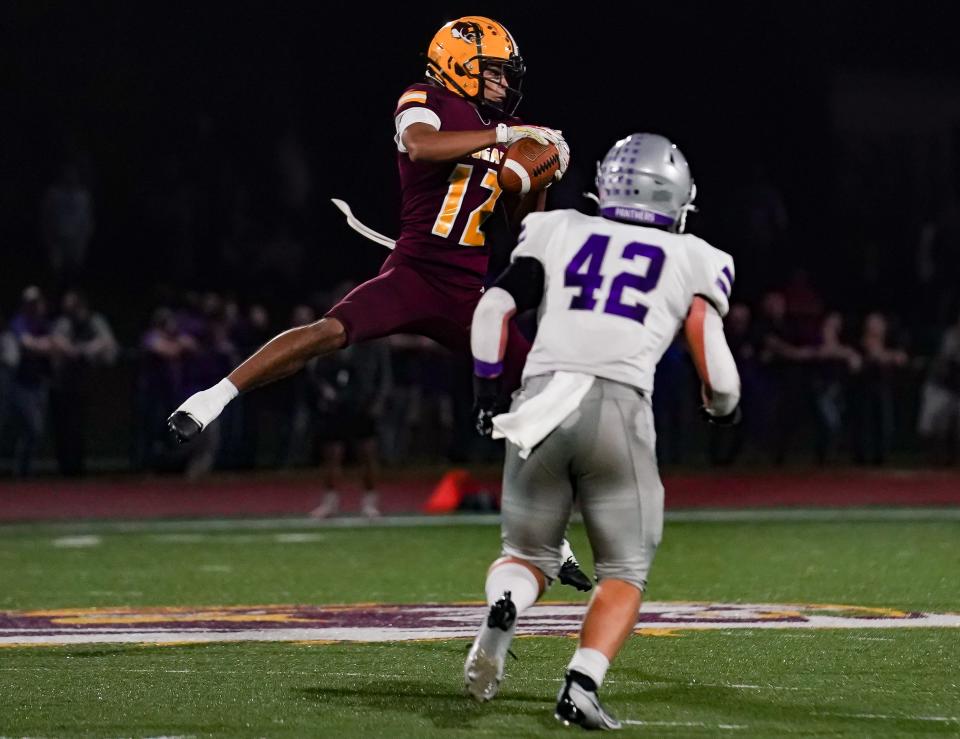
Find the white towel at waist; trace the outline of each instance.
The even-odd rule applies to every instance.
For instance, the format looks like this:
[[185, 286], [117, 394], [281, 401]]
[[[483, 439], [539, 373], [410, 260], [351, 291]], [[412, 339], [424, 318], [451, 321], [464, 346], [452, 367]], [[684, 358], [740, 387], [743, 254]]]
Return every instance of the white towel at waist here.
[[522, 403], [516, 410], [496, 416], [492, 419], [494, 439], [506, 438], [520, 449], [520, 457], [525, 460], [534, 448], [566, 419], [578, 406], [594, 383], [595, 377], [589, 374], [557, 371], [540, 393]]

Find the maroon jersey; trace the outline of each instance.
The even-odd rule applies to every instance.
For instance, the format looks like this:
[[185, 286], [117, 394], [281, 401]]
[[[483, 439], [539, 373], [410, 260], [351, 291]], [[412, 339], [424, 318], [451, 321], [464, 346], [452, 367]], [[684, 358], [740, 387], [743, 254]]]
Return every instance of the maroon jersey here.
[[[407, 153], [398, 150], [398, 162], [401, 188], [401, 232], [396, 244], [396, 252], [415, 260], [453, 268], [448, 274], [463, 284], [481, 284], [487, 271], [489, 256], [483, 225], [496, 206], [501, 193], [497, 178], [498, 164], [507, 147], [498, 145], [451, 162], [443, 163], [412, 161]], [[463, 98], [441, 87], [428, 83], [418, 83], [407, 88], [399, 100], [394, 117], [418, 108], [416, 120], [438, 125], [440, 131], [485, 130], [495, 128], [500, 121], [515, 126], [520, 122], [515, 118], [493, 118]]]

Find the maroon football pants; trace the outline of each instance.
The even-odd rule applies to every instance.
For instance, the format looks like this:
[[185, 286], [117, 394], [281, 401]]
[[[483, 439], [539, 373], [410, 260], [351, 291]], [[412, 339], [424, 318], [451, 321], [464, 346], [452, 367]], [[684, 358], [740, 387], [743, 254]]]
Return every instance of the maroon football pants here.
[[[474, 311], [482, 293], [479, 286], [466, 286], [454, 283], [395, 252], [384, 263], [378, 276], [358, 286], [327, 312], [326, 316], [339, 320], [346, 330], [347, 345], [395, 334], [416, 334], [430, 338], [456, 354], [470, 356], [470, 330]], [[504, 389], [510, 392], [519, 387], [524, 363], [531, 344], [511, 320], [504, 362]]]

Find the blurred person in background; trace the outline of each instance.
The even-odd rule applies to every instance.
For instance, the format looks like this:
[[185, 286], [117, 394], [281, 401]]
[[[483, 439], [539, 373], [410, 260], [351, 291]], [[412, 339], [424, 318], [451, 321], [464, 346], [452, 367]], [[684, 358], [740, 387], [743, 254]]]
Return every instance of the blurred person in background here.
[[[231, 340], [230, 329], [225, 310], [225, 301], [219, 293], [208, 291], [199, 296], [190, 292], [187, 296], [185, 310], [180, 314], [179, 319], [182, 330], [193, 338], [195, 350], [183, 355], [182, 380], [184, 393], [195, 392], [213, 382], [235, 364], [239, 357]], [[220, 448], [221, 434], [221, 424], [218, 424], [208, 440], [199, 439], [185, 448], [186, 458], [185, 474], [190, 479], [197, 479], [213, 472]]]
[[[262, 392], [242, 396], [225, 411], [236, 427], [236, 448], [228, 446], [227, 466], [239, 469], [252, 469], [256, 467], [261, 448], [259, 430], [264, 424], [268, 411], [282, 394], [280, 386]], [[254, 352], [274, 335], [269, 312], [263, 304], [255, 303], [247, 308], [232, 325], [231, 340], [240, 356], [248, 356]]]
[[[309, 369], [318, 389], [318, 439], [323, 467], [324, 496], [320, 505], [311, 511], [311, 517], [323, 518], [336, 514], [340, 508], [344, 460], [349, 446], [360, 464], [363, 489], [360, 513], [369, 518], [380, 516], [379, 495], [376, 489], [379, 471], [378, 427], [393, 385], [390, 351], [386, 341], [380, 340], [351, 345], [339, 353], [317, 359]], [[337, 300], [349, 292], [353, 284], [339, 286], [335, 293]]]
[[819, 340], [822, 327], [823, 311], [823, 300], [819, 292], [810, 281], [810, 274], [805, 268], [797, 267], [793, 270], [787, 283], [783, 289], [783, 294], [786, 304], [786, 320], [792, 340], [801, 345], [815, 345]]
[[53, 273], [61, 283], [80, 278], [87, 259], [88, 247], [94, 231], [94, 212], [92, 195], [82, 180], [79, 163], [71, 161], [64, 166], [57, 180], [46, 189], [41, 206], [41, 225], [42, 237]]
[[757, 356], [756, 339], [750, 307], [744, 303], [733, 303], [724, 321], [724, 331], [742, 382], [740, 405], [743, 409], [743, 421], [739, 424], [728, 426], [709, 425], [708, 430], [708, 448], [709, 458], [712, 464], [722, 466], [733, 464], [742, 452], [747, 436], [755, 432], [756, 419], [754, 415], [757, 388], [759, 384], [757, 377], [759, 370]]
[[782, 291], [769, 291], [763, 298], [760, 317], [757, 322], [757, 335], [760, 369], [757, 378], [761, 386], [756, 396], [766, 399], [760, 411], [764, 414], [761, 421], [762, 437], [771, 442], [771, 452], [774, 463], [780, 465], [784, 463], [797, 425], [802, 424], [804, 416], [809, 415], [810, 396], [804, 375], [805, 369], [802, 365], [811, 355], [809, 349], [799, 345], [791, 331], [792, 327], [787, 319], [787, 303]]
[[153, 313], [150, 326], [140, 339], [141, 358], [137, 388], [138, 437], [135, 452], [135, 466], [139, 469], [156, 467], [168, 463], [165, 423], [168, 405], [183, 393], [184, 364], [187, 358], [200, 349], [193, 337], [180, 329], [174, 312], [166, 306], [155, 309]]
[[[305, 371], [294, 375], [288, 381], [277, 386], [275, 393], [279, 397], [280, 413], [279, 446], [277, 450], [277, 466], [284, 467], [301, 466], [313, 462], [313, 440], [317, 419], [317, 410], [321, 392], [321, 383], [314, 370], [317, 360], [313, 359], [306, 364]], [[302, 304], [294, 307], [291, 312], [290, 325], [303, 325], [316, 321], [316, 312], [310, 305]]]
[[888, 346], [888, 321], [881, 312], [871, 312], [864, 320], [859, 346], [864, 363], [858, 380], [854, 385], [852, 422], [853, 421], [853, 448], [855, 461], [861, 464], [882, 465], [888, 457], [895, 432], [894, 403], [894, 379], [896, 371], [906, 366], [909, 359], [905, 351]]
[[408, 334], [396, 334], [386, 339], [391, 364], [392, 386], [380, 424], [380, 434], [383, 456], [388, 464], [396, 464], [414, 457], [418, 449], [416, 442], [421, 435], [422, 429], [421, 420], [425, 415], [427, 366], [443, 361], [440, 347], [427, 338]]
[[[7, 429], [7, 421], [10, 415], [10, 401], [15, 372], [19, 362], [20, 353], [18, 340], [10, 329], [4, 316], [0, 315], [0, 442], [1, 446], [6, 438], [5, 433]], [[5, 447], [0, 446], [1, 454]]]
[[823, 465], [835, 457], [846, 421], [848, 392], [851, 376], [861, 370], [862, 358], [858, 352], [843, 342], [843, 317], [838, 311], [831, 311], [824, 317], [820, 331], [820, 342], [816, 349], [811, 380], [814, 395], [816, 426], [816, 455], [819, 463]]
[[42, 438], [47, 416], [53, 359], [69, 351], [69, 347], [61, 338], [52, 334], [46, 300], [38, 287], [31, 286], [23, 290], [20, 309], [11, 321], [10, 329], [16, 340], [20, 358], [13, 377], [10, 392], [10, 401], [14, 424], [14, 471], [17, 476], [25, 477], [31, 474], [33, 458]]
[[[221, 421], [221, 441], [216, 466], [220, 469], [237, 469], [242, 467], [240, 456], [243, 440], [243, 432], [244, 408], [238, 403], [223, 414]], [[218, 330], [232, 347], [237, 347], [236, 340], [239, 328], [244, 319], [239, 305], [234, 296], [224, 297], [222, 309], [222, 316]], [[234, 350], [239, 354], [239, 348]]]
[[665, 465], [678, 465], [683, 463], [685, 452], [689, 451], [690, 441], [690, 422], [695, 420], [696, 404], [691, 398], [691, 388], [697, 388], [694, 370], [684, 341], [678, 335], [666, 350], [656, 366], [655, 381], [657, 389], [652, 398], [656, 430], [656, 447], [658, 459]]
[[91, 311], [85, 295], [76, 289], [64, 293], [61, 303], [61, 315], [53, 324], [53, 334], [61, 339], [65, 349], [54, 365], [54, 379], [51, 401], [53, 428], [56, 456], [60, 473], [69, 476], [82, 475], [85, 469], [87, 414], [97, 368], [113, 364], [117, 359], [119, 348], [109, 324], [102, 314]]
[[917, 427], [918, 433], [927, 444], [931, 461], [938, 464], [947, 464], [960, 462], [960, 314], [942, 334], [938, 351], [930, 366], [928, 375], [923, 386]]

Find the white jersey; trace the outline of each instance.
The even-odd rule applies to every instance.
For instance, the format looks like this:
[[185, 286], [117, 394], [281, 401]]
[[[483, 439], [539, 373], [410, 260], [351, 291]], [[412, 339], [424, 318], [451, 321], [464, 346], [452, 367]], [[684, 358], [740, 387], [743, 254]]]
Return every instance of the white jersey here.
[[677, 234], [650, 227], [622, 223], [567, 210], [528, 214], [512, 259], [531, 257], [542, 262], [545, 272], [544, 294], [539, 310], [539, 328], [523, 372], [524, 379], [555, 371], [573, 371], [606, 378], [652, 392], [655, 367], [682, 325], [694, 297], [699, 294], [712, 303], [722, 317], [727, 313], [734, 276], [733, 258], [692, 234]]

